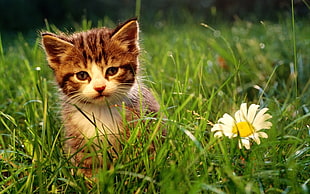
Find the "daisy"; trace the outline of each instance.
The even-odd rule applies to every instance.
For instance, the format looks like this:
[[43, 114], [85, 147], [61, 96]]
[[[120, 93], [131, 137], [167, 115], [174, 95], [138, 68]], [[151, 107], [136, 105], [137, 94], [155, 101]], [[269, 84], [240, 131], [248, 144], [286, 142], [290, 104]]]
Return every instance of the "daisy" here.
[[242, 103], [239, 110], [235, 113], [234, 117], [230, 116], [229, 114], [225, 113], [222, 118], [219, 119], [217, 124], [214, 125], [210, 131], [215, 132], [214, 137], [220, 137], [224, 135], [230, 138], [236, 137], [240, 137], [239, 144], [239, 148], [241, 149], [243, 145], [246, 149], [250, 149], [250, 140], [252, 139], [258, 144], [260, 144], [260, 140], [259, 137], [268, 138], [268, 135], [260, 130], [264, 129], [268, 129], [272, 126], [272, 122], [266, 121], [273, 117], [269, 114], [266, 114], [268, 108], [264, 108], [259, 110], [259, 105], [251, 104], [247, 110], [247, 103]]

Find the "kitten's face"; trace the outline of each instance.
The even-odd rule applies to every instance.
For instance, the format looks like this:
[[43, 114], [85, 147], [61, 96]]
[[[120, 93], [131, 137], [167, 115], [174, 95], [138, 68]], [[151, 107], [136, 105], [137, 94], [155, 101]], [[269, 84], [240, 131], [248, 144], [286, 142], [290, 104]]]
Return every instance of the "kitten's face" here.
[[121, 101], [130, 89], [135, 81], [135, 75], [138, 69], [138, 56], [139, 52], [138, 39], [138, 24], [136, 20], [130, 20], [114, 29], [109, 29], [105, 28], [97, 29], [93, 29], [85, 32], [77, 33], [68, 36], [62, 35], [58, 35], [47, 33], [42, 34], [43, 40], [42, 40], [49, 64], [54, 71], [58, 83], [62, 90], [73, 102], [90, 103], [98, 104], [107, 102], [114, 103]]

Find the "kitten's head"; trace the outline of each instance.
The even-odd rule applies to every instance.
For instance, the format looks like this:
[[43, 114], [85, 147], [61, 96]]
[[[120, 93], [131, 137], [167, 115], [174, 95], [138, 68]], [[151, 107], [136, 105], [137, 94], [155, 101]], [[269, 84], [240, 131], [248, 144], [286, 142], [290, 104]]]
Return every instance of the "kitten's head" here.
[[122, 100], [135, 82], [135, 77], [139, 67], [138, 56], [139, 52], [138, 37], [139, 26], [136, 19], [132, 19], [120, 25], [114, 29], [102, 28], [71, 34], [73, 35], [57, 35], [50, 33], [42, 33], [42, 44], [47, 56], [48, 63], [53, 70], [57, 81], [64, 94], [65, 94], [71, 99], [77, 102], [88, 103], [102, 103], [106, 101], [113, 103]]

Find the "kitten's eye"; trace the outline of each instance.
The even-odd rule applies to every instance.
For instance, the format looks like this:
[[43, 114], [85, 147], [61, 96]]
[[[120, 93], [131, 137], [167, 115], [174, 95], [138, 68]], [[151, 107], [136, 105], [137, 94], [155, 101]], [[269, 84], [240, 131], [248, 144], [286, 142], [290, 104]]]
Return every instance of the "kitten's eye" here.
[[117, 67], [109, 67], [106, 71], [106, 75], [108, 76], [112, 76], [116, 74], [117, 73], [119, 68]]
[[77, 73], [76, 74], [77, 78], [82, 81], [84, 81], [89, 78], [89, 74], [85, 71], [81, 71]]

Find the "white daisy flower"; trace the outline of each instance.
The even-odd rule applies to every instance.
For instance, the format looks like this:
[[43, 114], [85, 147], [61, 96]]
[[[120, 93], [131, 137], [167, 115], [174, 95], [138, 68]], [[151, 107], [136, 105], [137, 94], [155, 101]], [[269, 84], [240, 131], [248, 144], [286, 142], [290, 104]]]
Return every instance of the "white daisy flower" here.
[[220, 137], [224, 135], [230, 138], [236, 137], [240, 137], [239, 146], [240, 150], [243, 145], [246, 149], [250, 149], [250, 140], [252, 139], [258, 144], [260, 144], [260, 140], [259, 137], [268, 138], [268, 135], [260, 130], [264, 129], [268, 129], [272, 126], [272, 122], [266, 121], [273, 117], [269, 114], [266, 114], [268, 108], [264, 108], [258, 111], [259, 105], [251, 104], [247, 110], [247, 103], [242, 103], [239, 110], [235, 113], [234, 117], [230, 116], [229, 114], [225, 113], [222, 118], [219, 119], [217, 125], [216, 123], [210, 131], [215, 132], [214, 137]]

